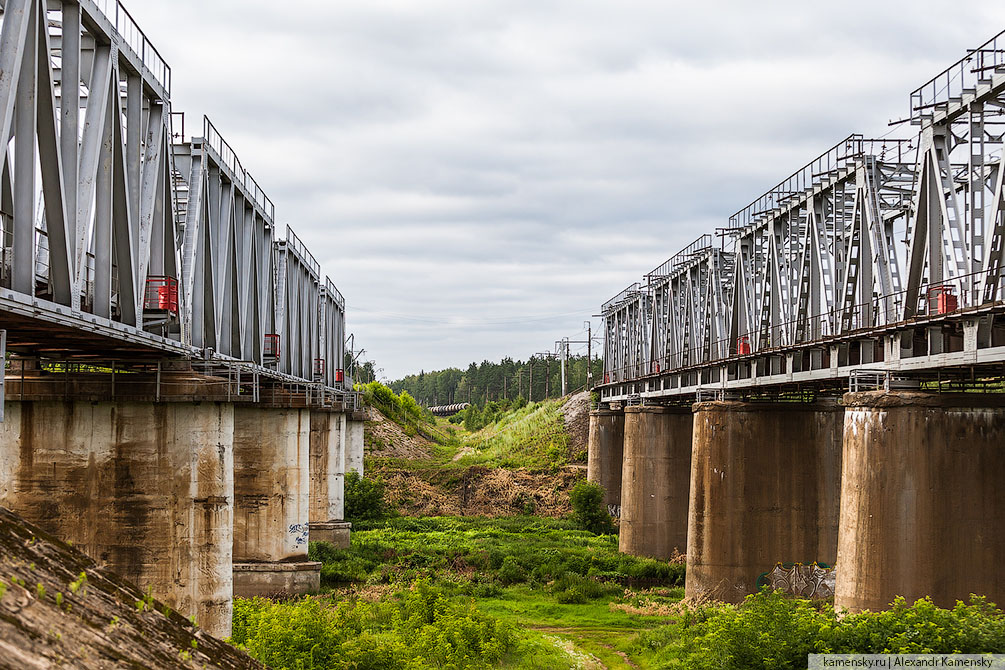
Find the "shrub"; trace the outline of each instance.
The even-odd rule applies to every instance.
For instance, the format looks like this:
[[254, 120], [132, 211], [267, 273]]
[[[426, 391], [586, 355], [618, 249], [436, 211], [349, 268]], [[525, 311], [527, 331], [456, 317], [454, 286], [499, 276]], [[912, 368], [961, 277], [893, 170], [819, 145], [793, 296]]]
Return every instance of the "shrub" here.
[[582, 480], [575, 485], [569, 494], [575, 520], [582, 528], [596, 534], [605, 534], [613, 532], [613, 525], [603, 501], [604, 495], [604, 489], [598, 484]]
[[434, 667], [449, 668], [486, 668], [497, 666], [504, 655], [514, 650], [517, 642], [516, 631], [510, 626], [478, 611], [471, 602], [449, 601], [442, 591], [421, 580], [393, 600], [375, 603], [359, 601], [327, 602], [318, 598], [308, 598], [282, 603], [274, 603], [261, 598], [251, 600], [235, 599], [232, 642], [244, 646], [252, 656], [278, 670], [293, 670], [299, 668], [367, 668], [380, 669]]
[[352, 471], [346, 474], [344, 482], [344, 507], [346, 519], [350, 521], [363, 520], [379, 520], [388, 516], [388, 508], [384, 499], [384, 483], [378, 479], [367, 479], [360, 476], [358, 472]]
[[521, 583], [527, 581], [527, 573], [523, 566], [512, 556], [506, 556], [503, 560], [498, 572], [498, 577], [503, 584], [507, 584]]
[[805, 668], [809, 653], [1005, 653], [1005, 615], [983, 598], [972, 597], [969, 604], [959, 603], [951, 610], [939, 609], [927, 597], [911, 604], [899, 597], [888, 611], [859, 613], [839, 618], [830, 605], [789, 597], [778, 591], [764, 590], [748, 597], [739, 606], [723, 605], [708, 606], [688, 611], [673, 623], [643, 634], [636, 643], [639, 649], [656, 650], [656, 667], [684, 668], [692, 670], [718, 669], [729, 670], [768, 668]]
[[617, 585], [606, 584], [594, 579], [569, 572], [553, 582], [551, 590], [557, 601], [563, 604], [581, 604], [596, 599], [620, 593], [623, 589]]

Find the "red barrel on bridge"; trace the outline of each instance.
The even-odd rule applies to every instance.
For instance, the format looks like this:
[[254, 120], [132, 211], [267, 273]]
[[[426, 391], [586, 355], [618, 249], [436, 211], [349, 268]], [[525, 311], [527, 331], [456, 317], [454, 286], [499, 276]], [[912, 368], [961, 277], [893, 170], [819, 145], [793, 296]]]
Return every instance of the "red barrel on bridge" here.
[[263, 354], [266, 359], [278, 359], [280, 355], [280, 335], [278, 334], [271, 333], [264, 336], [264, 347]]
[[959, 308], [958, 298], [954, 292], [954, 287], [947, 285], [932, 286], [928, 290], [928, 306], [930, 314], [946, 314], [955, 311]]
[[144, 296], [144, 309], [152, 311], [163, 311], [173, 314], [178, 314], [178, 283], [176, 278], [168, 276], [149, 276], [146, 281], [146, 290]]

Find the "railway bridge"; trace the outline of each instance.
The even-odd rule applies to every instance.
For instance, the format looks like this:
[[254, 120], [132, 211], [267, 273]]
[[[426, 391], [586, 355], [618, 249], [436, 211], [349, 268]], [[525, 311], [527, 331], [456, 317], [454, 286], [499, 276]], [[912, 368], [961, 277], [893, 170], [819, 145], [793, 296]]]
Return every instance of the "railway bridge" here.
[[708, 595], [734, 601], [755, 590], [758, 578], [782, 561], [836, 565], [835, 604], [854, 610], [883, 608], [899, 594], [912, 599], [930, 594], [943, 607], [974, 592], [1005, 602], [1005, 581], [997, 559], [1005, 549], [1005, 365], [1005, 168], [1005, 32], [987, 41], [913, 92], [901, 139], [848, 136], [604, 304], [605, 362], [599, 409], [591, 414], [590, 478], [605, 485], [612, 510], [620, 507], [622, 550], [657, 556], [686, 551], [688, 596]]
[[0, 346], [5, 373], [0, 378], [0, 503], [80, 548], [220, 637], [229, 636], [233, 596], [317, 588], [320, 565], [307, 560], [308, 539], [348, 542], [349, 525], [343, 521], [343, 475], [349, 468], [362, 472], [362, 419], [346, 342], [344, 298], [293, 228], [279, 223], [274, 204], [208, 118], [186, 118], [171, 108], [171, 70], [119, 0], [4, 0], [0, 5], [0, 133], [7, 141], [0, 157]]

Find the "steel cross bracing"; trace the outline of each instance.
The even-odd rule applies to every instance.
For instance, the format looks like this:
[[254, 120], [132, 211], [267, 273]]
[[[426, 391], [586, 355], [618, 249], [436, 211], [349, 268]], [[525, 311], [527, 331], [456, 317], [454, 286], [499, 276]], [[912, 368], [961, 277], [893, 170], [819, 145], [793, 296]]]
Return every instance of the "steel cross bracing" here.
[[0, 323], [7, 328], [7, 350], [27, 355], [65, 357], [130, 352], [257, 366], [262, 375], [283, 382], [303, 381], [337, 389], [352, 385], [343, 373], [345, 301], [330, 279], [321, 275], [319, 264], [288, 226], [281, 231], [275, 221], [275, 207], [208, 119], [203, 120], [201, 138], [174, 134], [170, 101], [171, 71], [118, 0], [6, 0], [0, 7], [0, 132], [8, 140], [0, 161]]
[[[857, 369], [905, 371], [920, 377], [1001, 372], [1005, 354], [1005, 267], [1005, 170], [1000, 170], [1005, 126], [1005, 42], [1002, 33], [912, 94], [911, 120], [922, 128], [916, 138], [871, 140], [852, 134], [731, 217], [728, 226], [718, 230], [719, 244], [707, 234], [605, 305], [605, 380], [600, 389], [604, 402], [629, 401], [636, 397], [684, 401], [709, 388], [745, 392], [841, 386]], [[651, 344], [645, 357], [635, 354], [647, 343]]]

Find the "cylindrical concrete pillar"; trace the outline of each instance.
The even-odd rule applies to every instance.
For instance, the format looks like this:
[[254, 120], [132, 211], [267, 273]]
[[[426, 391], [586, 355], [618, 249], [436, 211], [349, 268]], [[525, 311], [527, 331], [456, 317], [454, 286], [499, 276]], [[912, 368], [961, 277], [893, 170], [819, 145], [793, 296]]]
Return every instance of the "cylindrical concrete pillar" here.
[[328, 542], [339, 547], [348, 547], [351, 524], [344, 521], [344, 472], [346, 424], [345, 413], [312, 409], [310, 419], [310, 540]]
[[695, 403], [687, 553], [686, 597], [709, 597], [735, 603], [756, 590], [757, 578], [779, 562], [834, 563], [836, 556], [843, 409], [836, 403], [757, 403], [717, 401]]
[[634, 406], [625, 409], [619, 550], [632, 555], [666, 558], [686, 548], [692, 429], [692, 414], [690, 408], [645, 407]]
[[619, 508], [621, 504], [622, 471], [625, 415], [621, 410], [595, 410], [590, 412], [588, 447], [588, 459], [587, 480], [603, 486], [605, 493], [604, 503], [609, 507]]
[[233, 448], [234, 406], [217, 402], [175, 403], [49, 401], [7, 402], [7, 415], [0, 427], [0, 504], [75, 546], [129, 580], [183, 614], [196, 617], [200, 626], [219, 638], [230, 636], [232, 608]]
[[235, 504], [234, 527], [234, 594], [243, 597], [280, 592], [299, 593], [318, 589], [320, 564], [308, 562], [310, 473], [309, 468], [310, 411], [306, 409], [246, 407], [236, 406], [234, 412], [234, 472]]
[[914, 391], [846, 393], [840, 527], [835, 605], [852, 611], [885, 609], [899, 594], [910, 601], [930, 595], [937, 606], [949, 607], [975, 593], [998, 603], [1005, 601], [1005, 573], [1002, 568], [1005, 538], [1005, 398], [989, 394], [933, 394]]
[[346, 427], [346, 441], [345, 472], [357, 472], [361, 478], [364, 474], [364, 420], [365, 414], [361, 412], [355, 412], [347, 418]]

